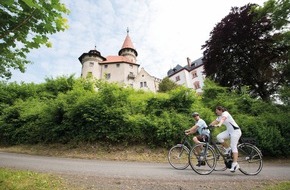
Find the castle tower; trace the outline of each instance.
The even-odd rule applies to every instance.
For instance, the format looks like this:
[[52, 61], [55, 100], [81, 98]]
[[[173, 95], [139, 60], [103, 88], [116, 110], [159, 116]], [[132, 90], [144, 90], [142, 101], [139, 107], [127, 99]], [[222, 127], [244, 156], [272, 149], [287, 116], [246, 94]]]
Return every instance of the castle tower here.
[[81, 76], [83, 78], [88, 78], [93, 77], [97, 79], [101, 79], [103, 77], [99, 74], [101, 74], [101, 67], [99, 63], [107, 60], [103, 57], [100, 52], [96, 50], [96, 46], [94, 50], [90, 50], [88, 53], [84, 53], [78, 58], [82, 65]]
[[130, 37], [129, 34], [129, 29], [127, 29], [127, 35], [121, 49], [118, 54], [119, 56], [123, 56], [129, 58], [127, 59], [131, 61], [129, 62], [136, 63], [136, 58], [138, 55], [138, 54], [134, 47]]
[[104, 80], [110, 82], [119, 83], [126, 86], [130, 86], [136, 89], [149, 90], [155, 92], [158, 90], [158, 87], [161, 80], [156, 78], [152, 76], [148, 73], [142, 68], [139, 72], [139, 66], [140, 66], [137, 62], [137, 58], [138, 54], [132, 43], [131, 39], [129, 35], [129, 31], [127, 28], [127, 34], [122, 46], [117, 55], [110, 55], [103, 57], [100, 52], [95, 49], [91, 50], [87, 53], [84, 53], [78, 58], [82, 65], [81, 76], [83, 78], [91, 78]]

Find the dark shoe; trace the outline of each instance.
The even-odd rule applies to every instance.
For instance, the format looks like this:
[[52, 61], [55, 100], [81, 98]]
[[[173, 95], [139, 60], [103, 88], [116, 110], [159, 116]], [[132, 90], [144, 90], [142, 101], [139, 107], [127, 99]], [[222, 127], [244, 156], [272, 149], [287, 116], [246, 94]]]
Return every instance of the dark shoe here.
[[198, 167], [206, 165], [205, 162], [206, 161], [198, 161], [197, 165], [195, 166], [199, 166]]

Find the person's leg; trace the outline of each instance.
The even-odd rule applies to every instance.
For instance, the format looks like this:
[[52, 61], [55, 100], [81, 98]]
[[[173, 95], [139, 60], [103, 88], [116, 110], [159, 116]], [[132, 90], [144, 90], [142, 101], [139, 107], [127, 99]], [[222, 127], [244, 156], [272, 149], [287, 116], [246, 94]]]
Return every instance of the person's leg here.
[[225, 142], [225, 139], [229, 139], [230, 137], [229, 133], [226, 131], [224, 131], [220, 133], [217, 135], [217, 141], [221, 143], [222, 145], [226, 150], [229, 149], [229, 145]]
[[[202, 150], [202, 145], [198, 147], [197, 150], [196, 155], [199, 155], [198, 158], [199, 156], [199, 158], [198, 162], [196, 166], [198, 166], [198, 167], [206, 164], [205, 163], [203, 160], [203, 157], [201, 157], [202, 155], [201, 156], [200, 154]], [[193, 141], [197, 144], [201, 143], [202, 141], [203, 143], [202, 139], [203, 139], [201, 135], [200, 135], [193, 137]]]
[[233, 157], [233, 161], [232, 166], [230, 170], [233, 172], [238, 169], [239, 169], [239, 164], [237, 163], [238, 159], [238, 151], [237, 146], [239, 139], [241, 135], [241, 131], [239, 130], [235, 131], [235, 132], [231, 134], [231, 146], [230, 144], [232, 151]]

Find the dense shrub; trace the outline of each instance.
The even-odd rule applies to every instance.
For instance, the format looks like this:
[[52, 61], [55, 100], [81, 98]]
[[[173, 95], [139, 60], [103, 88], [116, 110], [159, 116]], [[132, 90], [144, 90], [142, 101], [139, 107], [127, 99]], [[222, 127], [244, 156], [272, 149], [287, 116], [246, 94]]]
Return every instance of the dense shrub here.
[[[88, 143], [103, 142], [112, 144], [119, 143], [129, 146], [133, 144], [143, 144], [153, 147], [162, 147], [167, 148], [180, 141], [185, 130], [191, 127], [195, 123], [190, 114], [194, 111], [199, 112], [202, 118], [208, 123], [216, 118], [214, 111], [217, 105], [225, 106], [234, 117], [240, 126], [245, 137], [255, 137], [258, 143], [257, 145], [266, 156], [288, 156], [290, 152], [290, 126], [287, 120], [290, 114], [290, 109], [285, 105], [278, 105], [251, 98], [246, 90], [242, 93], [229, 92], [226, 88], [219, 87], [210, 81], [206, 82], [203, 96], [198, 95], [192, 90], [183, 87], [179, 87], [165, 93], [157, 93], [147, 92], [100, 81], [76, 79], [72, 77], [60, 77], [56, 79], [48, 79], [42, 84], [33, 84], [0, 83], [0, 143], [9, 145], [18, 144], [57, 143]], [[225, 128], [221, 128], [215, 131], [215, 135]]]

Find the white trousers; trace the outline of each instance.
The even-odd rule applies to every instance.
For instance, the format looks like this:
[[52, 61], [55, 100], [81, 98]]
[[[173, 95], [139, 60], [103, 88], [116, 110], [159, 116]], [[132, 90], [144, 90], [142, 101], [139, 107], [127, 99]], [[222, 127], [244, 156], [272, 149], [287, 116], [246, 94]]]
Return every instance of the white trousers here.
[[238, 153], [236, 152], [238, 152], [237, 145], [242, 134], [241, 130], [239, 129], [237, 130], [232, 131], [234, 132], [229, 133], [227, 130], [222, 132], [217, 135], [217, 141], [221, 143], [225, 142], [224, 141], [224, 139], [229, 139], [230, 137], [230, 146], [232, 150], [232, 152]]

